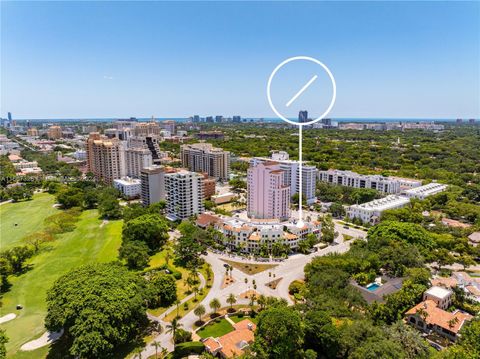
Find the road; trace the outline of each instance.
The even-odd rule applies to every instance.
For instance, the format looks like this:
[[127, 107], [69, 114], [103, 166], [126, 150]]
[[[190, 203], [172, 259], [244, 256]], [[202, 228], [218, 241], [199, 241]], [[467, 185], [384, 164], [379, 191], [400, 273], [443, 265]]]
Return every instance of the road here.
[[[238, 296], [253, 287], [252, 281], [255, 280], [257, 288], [256, 292], [263, 295], [284, 298], [292, 305], [292, 302], [288, 293], [288, 288], [291, 282], [295, 280], [302, 279], [304, 275], [304, 266], [317, 256], [322, 256], [332, 253], [343, 253], [349, 250], [351, 241], [347, 242], [343, 241], [343, 234], [347, 234], [355, 238], [359, 237], [364, 238], [366, 234], [365, 232], [353, 229], [344, 229], [343, 227], [336, 230], [342, 235], [335, 240], [339, 243], [330, 246], [308, 255], [297, 254], [291, 256], [286, 260], [282, 262], [269, 262], [276, 265], [276, 267], [253, 275], [246, 274], [237, 269], [232, 270], [232, 275], [235, 281], [234, 283], [222, 289], [222, 285], [225, 274], [224, 259], [236, 261], [242, 261], [246, 263], [255, 263], [254, 261], [242, 259], [238, 257], [233, 258], [223, 254], [217, 254], [210, 252], [203, 258], [211, 265], [214, 275], [214, 279], [212, 287], [207, 295], [201, 303], [208, 310], [210, 301], [214, 298], [218, 298], [223, 307], [229, 306], [225, 299], [232, 293], [236, 295], [237, 304], [248, 304], [250, 300], [241, 298]], [[195, 322], [199, 319], [194, 314], [192, 310], [180, 320], [183, 329], [193, 331]], [[172, 336], [164, 331], [154, 339], [170, 351], [173, 351]], [[144, 358], [155, 354], [155, 349], [152, 345], [148, 345], [141, 354], [143, 359]], [[275, 279], [281, 279], [275, 290], [266, 286], [266, 284]], [[152, 318], [160, 322], [165, 329], [166, 323], [159, 318]], [[170, 312], [176, 308], [171, 307], [168, 312]], [[273, 277], [268, 276], [270, 271]], [[268, 262], [259, 262], [258, 263], [264, 264]], [[249, 280], [245, 284], [245, 278]]]

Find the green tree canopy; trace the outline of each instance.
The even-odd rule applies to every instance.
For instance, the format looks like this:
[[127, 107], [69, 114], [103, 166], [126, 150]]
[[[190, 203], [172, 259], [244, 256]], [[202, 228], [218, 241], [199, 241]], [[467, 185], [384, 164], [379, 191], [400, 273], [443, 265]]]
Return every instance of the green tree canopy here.
[[168, 238], [168, 224], [164, 218], [159, 215], [153, 214], [147, 214], [135, 218], [124, 225], [122, 235], [124, 241], [140, 241], [146, 243], [152, 252], [153, 251], [157, 250], [164, 245]]
[[71, 355], [84, 358], [101, 358], [110, 356], [119, 345], [126, 344], [135, 338], [147, 322], [145, 307], [148, 300], [146, 281], [135, 273], [129, 271], [118, 263], [103, 263], [86, 265], [70, 271], [57, 280], [47, 294], [47, 315], [45, 321], [46, 328], [51, 331], [65, 330], [67, 337], [71, 337], [72, 343], [70, 349]]

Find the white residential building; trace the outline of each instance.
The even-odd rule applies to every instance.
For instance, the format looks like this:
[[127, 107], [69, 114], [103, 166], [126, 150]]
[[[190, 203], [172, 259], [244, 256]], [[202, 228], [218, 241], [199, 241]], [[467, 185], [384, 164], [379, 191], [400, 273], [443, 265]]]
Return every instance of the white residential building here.
[[[290, 186], [290, 192], [292, 196], [298, 193], [299, 189], [299, 162], [297, 161], [290, 160], [288, 153], [281, 151], [271, 153], [271, 158], [255, 157], [250, 160], [250, 166], [253, 167], [262, 162], [274, 161], [278, 163], [282, 171], [283, 169], [284, 182]], [[302, 165], [302, 194], [308, 205], [316, 202], [315, 190], [316, 188], [316, 179], [317, 171], [316, 167], [308, 165]]]
[[129, 148], [125, 150], [125, 162], [126, 175], [129, 177], [139, 178], [141, 173], [142, 169], [153, 165], [153, 161], [152, 154], [147, 148]]
[[141, 169], [141, 196], [142, 204], [145, 206], [156, 203], [166, 199], [165, 190], [165, 170], [163, 166], [154, 165], [149, 167]]
[[439, 308], [446, 310], [452, 303], [453, 292], [451, 290], [447, 289], [437, 286], [433, 286], [423, 293], [423, 301], [430, 300], [434, 301]]
[[37, 161], [30, 161], [22, 160], [20, 161], [12, 164], [14, 165], [15, 170], [19, 171], [23, 169], [32, 168], [37, 168], [38, 166], [38, 165]]
[[402, 196], [393, 195], [389, 195], [384, 198], [371, 201], [366, 203], [349, 206], [347, 210], [347, 215], [350, 219], [359, 218], [362, 222], [374, 224], [378, 221], [383, 211], [393, 209], [400, 208], [406, 206], [410, 202], [409, 198]]
[[422, 182], [418, 180], [396, 177], [387, 177], [379, 175], [362, 175], [352, 171], [332, 170], [328, 170], [324, 171], [318, 171], [318, 180], [334, 185], [340, 185], [349, 187], [374, 189], [382, 193], [389, 194], [397, 194], [404, 190], [421, 186]]
[[141, 194], [141, 180], [139, 179], [134, 179], [126, 177], [125, 178], [119, 179], [115, 179], [113, 182], [113, 186], [121, 192], [123, 196], [129, 199], [134, 198], [138, 198]]
[[426, 185], [419, 187], [406, 190], [402, 193], [409, 198], [425, 199], [426, 197], [440, 193], [446, 190], [447, 189], [447, 185], [442, 184], [434, 182], [433, 182]]
[[174, 220], [182, 220], [204, 212], [204, 185], [203, 187], [204, 176], [198, 173], [182, 170], [177, 172], [165, 174], [165, 189], [167, 205], [167, 218]]

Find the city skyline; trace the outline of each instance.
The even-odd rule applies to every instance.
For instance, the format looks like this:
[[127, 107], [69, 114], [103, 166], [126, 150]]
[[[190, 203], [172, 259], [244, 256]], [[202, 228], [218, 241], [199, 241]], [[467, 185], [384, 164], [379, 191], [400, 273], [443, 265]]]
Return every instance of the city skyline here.
[[265, 89], [269, 74], [279, 62], [290, 56], [307, 55], [319, 58], [329, 66], [336, 77], [338, 90], [337, 102], [330, 116], [336, 118], [480, 118], [480, 45], [479, 4], [475, 2], [435, 3], [424, 2], [392, 3], [271, 2], [265, 3], [214, 2], [78, 3], [25, 3], [2, 2], [2, 73], [1, 116], [6, 117], [8, 110], [17, 118], [110, 118], [131, 116], [186, 117], [196, 114], [218, 114], [273, 118], [273, 113], [267, 103]]

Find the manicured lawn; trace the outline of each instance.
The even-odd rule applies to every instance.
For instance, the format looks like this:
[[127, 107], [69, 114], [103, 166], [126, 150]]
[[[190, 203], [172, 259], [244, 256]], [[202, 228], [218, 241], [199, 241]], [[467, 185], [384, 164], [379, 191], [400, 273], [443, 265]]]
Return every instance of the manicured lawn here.
[[34, 195], [33, 200], [14, 203], [7, 203], [0, 206], [0, 247], [2, 250], [16, 245], [22, 244], [22, 239], [26, 236], [34, 232], [39, 231], [43, 228], [44, 219], [53, 214], [58, 213], [58, 209], [52, 207], [55, 203], [55, 197], [47, 193], [39, 193]]
[[277, 266], [276, 264], [250, 263], [237, 262], [229, 260], [223, 259], [221, 260], [223, 261], [230, 265], [234, 268], [239, 270], [244, 273], [249, 275], [253, 275], [269, 269], [273, 268]]
[[242, 316], [236, 315], [230, 315], [229, 317], [233, 322], [237, 323], [245, 319], [249, 319], [252, 322], [256, 324], [258, 323], [258, 316], [254, 317], [246, 316], [247, 315]]
[[[213, 283], [213, 274], [209, 281], [206, 274], [206, 269], [209, 264], [205, 263], [199, 270], [202, 274], [206, 280], [206, 286], [202, 290], [204, 294], [197, 294], [197, 300], [193, 297], [187, 301], [188, 308], [186, 309], [184, 308], [184, 304], [181, 304], [178, 309], [178, 316], [182, 317], [194, 309], [197, 305], [199, 303], [205, 298], [209, 291]], [[168, 322], [173, 320], [177, 315], [177, 308], [169, 314], [163, 319]], [[178, 280], [176, 285], [179, 285]]]
[[[170, 250], [170, 257], [168, 265], [169, 267], [182, 273], [182, 279], [176, 281], [177, 289], [177, 299], [181, 300], [186, 297], [188, 288], [184, 280], [188, 277], [188, 270], [182, 267], [178, 267], [174, 265], [174, 252], [172, 248]], [[167, 247], [162, 250], [151, 257], [149, 264], [150, 268], [158, 267], [164, 265], [166, 262]], [[153, 315], [158, 316], [162, 314], [162, 313], [169, 308], [163, 307], [158, 307], [160, 308], [150, 309], [147, 311]]]
[[[9, 357], [18, 358], [44, 358], [47, 352], [45, 348], [30, 352], [17, 352], [21, 345], [40, 336], [45, 331], [44, 324], [44, 318], [46, 314], [46, 292], [57, 278], [71, 269], [92, 262], [108, 262], [116, 259], [121, 241], [122, 221], [112, 221], [100, 228], [102, 221], [98, 219], [98, 210], [90, 210], [82, 213], [76, 224], [77, 228], [72, 232], [59, 235], [56, 240], [45, 247], [31, 261], [32, 269], [23, 275], [16, 277], [9, 277], [12, 284], [11, 290], [4, 295], [1, 316], [14, 311], [19, 316], [15, 319], [1, 326], [6, 329], [9, 340], [7, 344], [7, 350]], [[22, 304], [25, 308], [16, 312], [15, 304]]]
[[234, 330], [233, 326], [225, 319], [221, 318], [219, 322], [215, 322], [212, 324], [210, 324], [197, 331], [197, 334], [202, 338], [214, 337], [215, 338], [222, 336]]

